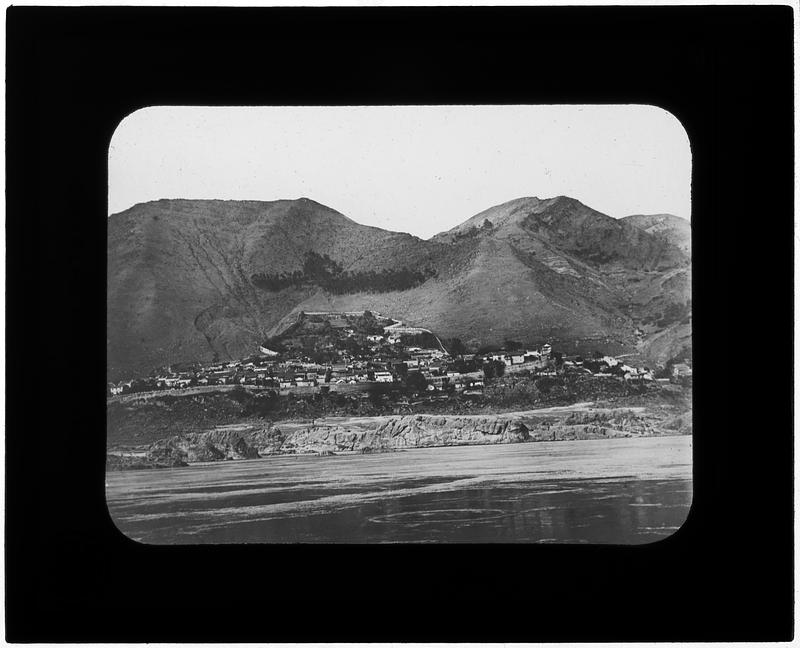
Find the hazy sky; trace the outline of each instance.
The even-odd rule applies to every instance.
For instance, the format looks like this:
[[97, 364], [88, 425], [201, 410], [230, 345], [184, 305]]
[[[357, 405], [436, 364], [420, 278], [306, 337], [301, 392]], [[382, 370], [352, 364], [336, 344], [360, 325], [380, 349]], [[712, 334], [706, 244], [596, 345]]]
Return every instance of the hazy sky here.
[[261, 200], [307, 197], [333, 208], [360, 223], [427, 237], [456, 225], [488, 207], [524, 196], [551, 197], [565, 194], [615, 218], [637, 213], [670, 213], [690, 219], [691, 154], [685, 130], [673, 115], [653, 106], [621, 105], [617, 106], [253, 107], [155, 107], [138, 110], [124, 119], [113, 135], [109, 151], [109, 213], [116, 213], [141, 202], [163, 198], [191, 198]]

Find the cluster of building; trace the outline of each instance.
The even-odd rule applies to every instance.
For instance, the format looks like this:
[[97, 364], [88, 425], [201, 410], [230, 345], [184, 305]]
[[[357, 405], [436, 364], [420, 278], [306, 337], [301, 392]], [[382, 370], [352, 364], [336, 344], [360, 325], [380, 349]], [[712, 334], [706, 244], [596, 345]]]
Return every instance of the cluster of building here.
[[481, 379], [461, 379], [461, 373], [453, 370], [453, 360], [446, 351], [439, 349], [426, 349], [412, 346], [402, 348], [401, 357], [375, 349], [374, 353], [353, 355], [344, 351], [338, 354], [338, 361], [322, 364], [300, 355], [284, 358], [262, 346], [260, 355], [234, 361], [187, 367], [171, 366], [143, 381], [131, 380], [109, 385], [109, 393], [113, 395], [136, 390], [136, 383], [145, 383], [148, 389], [177, 389], [196, 386], [215, 385], [251, 385], [282, 390], [304, 390], [326, 386], [329, 391], [360, 391], [348, 386], [401, 383], [417, 372], [425, 379], [429, 390], [442, 389], [452, 382], [459, 389], [476, 389], [484, 387]]
[[663, 383], [667, 382], [679, 382], [692, 377], [692, 367], [687, 361], [668, 365], [665, 371], [659, 372], [660, 377], [656, 378], [656, 373], [647, 367], [632, 366], [623, 362], [620, 358], [611, 356], [604, 356], [594, 360], [584, 360], [580, 358], [565, 358], [563, 364], [565, 370], [581, 371], [602, 377], [615, 377], [622, 378], [626, 381], [655, 381]]
[[[605, 356], [595, 362], [599, 365], [599, 371], [591, 372], [598, 376], [620, 376], [627, 381], [634, 380], [640, 380], [651, 381], [655, 380], [653, 371], [646, 367], [637, 367], [631, 366], [612, 356]], [[580, 363], [573, 361], [565, 360], [564, 365], [582, 366], [586, 370], [586, 361]]]
[[[164, 369], [145, 379], [109, 384], [108, 393], [112, 395], [133, 391], [144, 391], [212, 385], [250, 385], [276, 389], [283, 393], [310, 391], [358, 392], [368, 390], [375, 385], [406, 384], [430, 391], [480, 392], [484, 386], [484, 367], [500, 363], [511, 371], [527, 369], [540, 375], [552, 375], [563, 371], [589, 373], [600, 376], [615, 376], [630, 380], [654, 381], [653, 372], [646, 368], [629, 366], [612, 355], [585, 361], [579, 356], [561, 358], [548, 343], [534, 349], [502, 350], [488, 353], [451, 356], [436, 336], [426, 329], [406, 325], [402, 322], [388, 318], [371, 333], [359, 332], [352, 326], [353, 318], [362, 313], [304, 313], [312, 328], [322, 324], [336, 333], [324, 335], [315, 351], [324, 352], [325, 361], [301, 353], [301, 340], [289, 339], [279, 351], [260, 345], [258, 354], [239, 360], [207, 364], [175, 365]], [[408, 340], [419, 339], [420, 334], [430, 334], [432, 349], [409, 345]], [[676, 375], [691, 375], [691, 368], [683, 364], [672, 367]], [[355, 338], [358, 343], [355, 347], [347, 343]]]
[[544, 344], [539, 349], [530, 350], [500, 351], [476, 357], [483, 361], [500, 361], [509, 367], [517, 365], [527, 364], [534, 368], [545, 368], [551, 365], [552, 361], [552, 348], [550, 344]]

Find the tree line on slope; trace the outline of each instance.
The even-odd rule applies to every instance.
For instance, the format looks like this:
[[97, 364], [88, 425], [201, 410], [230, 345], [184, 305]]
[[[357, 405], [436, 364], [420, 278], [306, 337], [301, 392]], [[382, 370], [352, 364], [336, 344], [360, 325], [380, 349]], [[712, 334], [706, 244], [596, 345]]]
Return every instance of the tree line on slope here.
[[360, 292], [386, 292], [411, 289], [421, 284], [437, 274], [434, 269], [428, 268], [417, 270], [407, 268], [360, 271], [346, 271], [335, 261], [326, 254], [321, 254], [311, 251], [306, 254], [302, 270], [290, 272], [253, 274], [251, 280], [254, 285], [263, 290], [274, 292], [290, 287], [315, 284], [334, 294], [344, 294]]

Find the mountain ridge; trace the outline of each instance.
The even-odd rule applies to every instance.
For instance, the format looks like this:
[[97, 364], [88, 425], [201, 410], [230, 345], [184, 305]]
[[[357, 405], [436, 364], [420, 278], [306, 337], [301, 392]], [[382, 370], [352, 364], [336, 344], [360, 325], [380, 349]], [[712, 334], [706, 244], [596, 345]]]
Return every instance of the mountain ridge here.
[[[142, 203], [108, 217], [108, 373], [111, 378], [181, 360], [241, 357], [301, 310], [375, 310], [425, 326], [444, 336], [460, 336], [473, 345], [500, 343], [508, 337], [574, 340], [615, 340], [625, 349], [642, 345], [635, 332], [645, 318], [658, 316], [673, 303], [685, 304], [689, 294], [689, 256], [657, 231], [654, 235], [624, 219], [613, 219], [567, 196], [551, 198], [522, 197], [486, 209], [453, 228], [425, 240], [410, 234], [362, 225], [334, 209], [310, 199], [250, 201], [166, 199]], [[368, 283], [373, 274], [425, 269], [433, 273], [423, 283], [396, 290], [331, 294], [303, 275], [313, 258], [328, 256], [335, 267]], [[299, 279], [276, 291], [259, 288], [252, 279], [260, 273], [278, 276], [294, 273]]]

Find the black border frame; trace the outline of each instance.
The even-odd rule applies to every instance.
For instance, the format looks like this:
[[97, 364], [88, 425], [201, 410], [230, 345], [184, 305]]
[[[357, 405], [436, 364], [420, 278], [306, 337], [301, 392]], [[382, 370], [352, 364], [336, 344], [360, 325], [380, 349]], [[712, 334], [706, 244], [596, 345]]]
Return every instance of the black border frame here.
[[[67, 8], [13, 7], [7, 10], [6, 638], [10, 641], [471, 641], [790, 640], [793, 635], [793, 476], [791, 323], [793, 182], [793, 9], [785, 6], [717, 7], [353, 8]], [[667, 540], [646, 546], [310, 546], [150, 547], [127, 541], [112, 526], [104, 501], [106, 151], [113, 130], [125, 115], [143, 106], [160, 104], [329, 105], [396, 103], [647, 103], [672, 111], [689, 133], [693, 156], [693, 228], [695, 411], [695, 499], [688, 524]]]

